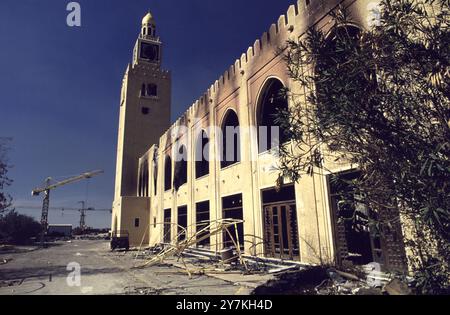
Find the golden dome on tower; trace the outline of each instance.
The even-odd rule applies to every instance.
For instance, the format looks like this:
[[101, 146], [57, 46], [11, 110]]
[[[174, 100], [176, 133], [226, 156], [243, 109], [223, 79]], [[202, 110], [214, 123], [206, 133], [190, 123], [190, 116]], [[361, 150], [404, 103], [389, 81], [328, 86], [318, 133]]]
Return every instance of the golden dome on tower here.
[[142, 22], [143, 25], [154, 24], [155, 22], [153, 17], [150, 11], [148, 11], [148, 13], [143, 17]]

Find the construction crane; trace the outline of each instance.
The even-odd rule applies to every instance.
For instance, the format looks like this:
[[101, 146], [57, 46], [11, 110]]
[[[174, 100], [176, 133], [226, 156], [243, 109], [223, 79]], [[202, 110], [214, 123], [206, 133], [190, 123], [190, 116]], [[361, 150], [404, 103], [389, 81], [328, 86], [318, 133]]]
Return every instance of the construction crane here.
[[103, 170], [96, 170], [98, 171], [88, 172], [75, 177], [70, 178], [54, 184], [51, 184], [51, 178], [47, 178], [45, 181], [45, 187], [41, 188], [37, 188], [32, 191], [32, 196], [38, 196], [42, 193], [44, 193], [43, 205], [42, 206], [41, 224], [42, 228], [41, 235], [41, 246], [45, 245], [44, 244], [44, 240], [45, 234], [47, 230], [48, 224], [48, 216], [50, 200], [50, 191], [56, 188], [86, 179], [89, 179], [93, 177], [103, 173]]
[[80, 220], [79, 227], [82, 233], [84, 233], [86, 229], [86, 225], [85, 221], [86, 215], [86, 211], [93, 211], [96, 209], [92, 208], [86, 208], [86, 203], [87, 202], [83, 201], [78, 202], [82, 205], [82, 208], [78, 211], [80, 211]]
[[[49, 207], [49, 210], [54, 211], [80, 211], [80, 209], [79, 208], [67, 207], [59, 206], [61, 207]], [[29, 210], [40, 210], [43, 208], [40, 206], [25, 206], [21, 205], [17, 206], [14, 205], [14, 209]], [[99, 209], [90, 207], [84, 210], [88, 211], [105, 212], [112, 212], [112, 209], [108, 208], [109, 209]]]

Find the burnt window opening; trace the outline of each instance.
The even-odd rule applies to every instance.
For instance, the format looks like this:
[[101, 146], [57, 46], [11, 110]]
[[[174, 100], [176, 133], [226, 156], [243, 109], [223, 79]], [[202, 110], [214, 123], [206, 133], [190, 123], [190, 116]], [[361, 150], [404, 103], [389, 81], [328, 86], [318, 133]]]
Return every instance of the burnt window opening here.
[[148, 162], [144, 161], [141, 166], [139, 173], [138, 188], [138, 196], [141, 197], [148, 197], [148, 182], [149, 178], [148, 169]]
[[305, 0], [306, 7], [307, 6], [311, 5], [310, 4], [310, 0]]
[[361, 178], [361, 173], [356, 171], [329, 176], [331, 204], [334, 218], [336, 241], [336, 245], [340, 262], [345, 261], [349, 261], [356, 265], [364, 265], [374, 261], [375, 258], [374, 253], [375, 249], [374, 245], [380, 244], [376, 237], [374, 238], [370, 230], [369, 222], [375, 215], [363, 202], [364, 197], [359, 194], [353, 183]]
[[154, 196], [156, 196], [158, 192], [158, 151], [159, 150], [155, 149], [153, 155], [153, 159], [152, 163], [153, 167], [153, 190]]
[[142, 181], [143, 179], [142, 190], [142, 197], [149, 197], [149, 165], [148, 160], [145, 160], [143, 164]]
[[233, 110], [229, 110], [224, 120], [222, 128], [222, 134], [221, 145], [222, 147], [221, 168], [225, 168], [240, 162], [241, 157], [240, 150], [240, 139], [239, 120], [237, 114]]
[[134, 226], [137, 228], [140, 226], [140, 219], [139, 218], [135, 218]]
[[158, 89], [156, 84], [148, 84], [147, 87], [147, 96], [154, 97], [156, 97], [158, 94]]
[[158, 89], [157, 85], [152, 83], [148, 84], [143, 83], [141, 87], [140, 94], [141, 97], [154, 97], [158, 96]]
[[156, 166], [154, 166], [153, 183], [154, 193], [155, 197], [158, 193], [158, 167]]
[[143, 115], [148, 115], [150, 113], [150, 109], [147, 107], [142, 107], [141, 111]]
[[209, 226], [211, 222], [210, 221], [210, 204], [208, 200], [204, 202], [198, 203], [196, 205], [196, 226], [197, 238], [198, 242], [197, 243], [197, 247], [208, 247], [210, 244], [210, 237], [208, 236], [210, 232]]
[[300, 260], [300, 254], [298, 230], [297, 215], [295, 197], [295, 189], [293, 185], [283, 187], [280, 191], [274, 189], [262, 191], [264, 222], [264, 243], [265, 253], [266, 257], [295, 260]]
[[263, 190], [262, 193], [262, 198], [263, 204], [270, 204], [282, 202], [295, 202], [295, 186], [293, 185], [287, 185], [285, 186], [284, 186], [278, 191], [274, 189]]
[[270, 79], [266, 84], [260, 99], [257, 112], [258, 127], [258, 133], [259, 153], [261, 153], [276, 148], [281, 144], [285, 143], [289, 140], [289, 136], [287, 135], [287, 131], [282, 128], [282, 125], [279, 120], [288, 110], [288, 101], [286, 97], [284, 84], [277, 79]]
[[163, 234], [164, 232], [163, 238], [163, 242], [166, 243], [171, 243], [171, 238], [172, 240], [171, 233], [172, 228], [171, 221], [171, 209], [167, 209], [165, 210], [164, 211], [164, 223]]
[[180, 242], [186, 240], [187, 236], [186, 234], [187, 232], [187, 223], [188, 225], [187, 210], [188, 210], [187, 206], [183, 206], [178, 208], [178, 241]]
[[138, 197], [142, 197], [143, 196], [143, 192], [142, 188], [143, 186], [142, 169], [139, 170], [138, 185]]
[[196, 179], [200, 178], [209, 174], [209, 139], [207, 133], [203, 129], [197, 140], [196, 145]]
[[169, 191], [172, 187], [172, 161], [170, 157], [171, 156], [167, 156], [165, 160], [164, 175], [164, 187], [165, 191]]
[[[228, 219], [243, 220], [242, 194], [222, 198], [223, 219]], [[235, 247], [234, 242], [239, 243], [238, 244], [243, 251], [244, 247], [244, 226], [242, 222], [237, 225], [237, 238], [236, 235], [236, 230], [234, 225], [228, 228], [230, 235], [224, 230], [223, 237], [223, 247], [228, 248]], [[236, 239], [239, 238], [239, 240]]]
[[182, 145], [179, 149], [177, 154], [177, 158], [175, 166], [174, 181], [174, 186], [175, 190], [177, 190], [183, 185], [187, 183], [187, 151], [186, 146]]

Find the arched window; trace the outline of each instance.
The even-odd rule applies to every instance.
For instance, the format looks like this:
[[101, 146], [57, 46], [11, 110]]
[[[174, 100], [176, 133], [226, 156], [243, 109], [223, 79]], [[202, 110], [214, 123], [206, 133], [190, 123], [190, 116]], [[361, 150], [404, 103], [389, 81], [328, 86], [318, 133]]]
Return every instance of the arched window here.
[[164, 186], [166, 192], [172, 188], [172, 161], [170, 157], [171, 156], [167, 156], [165, 160], [165, 164], [164, 171], [165, 169], [164, 176]]
[[205, 176], [209, 174], [209, 139], [207, 134], [206, 131], [202, 130], [196, 142], [196, 177], [197, 179], [201, 177]]
[[222, 127], [222, 142], [221, 144], [222, 148], [222, 152], [221, 167], [224, 168], [240, 162], [240, 137], [239, 122], [237, 114], [233, 110], [229, 110], [226, 115]]
[[177, 153], [177, 157], [175, 166], [174, 183], [174, 188], [177, 190], [183, 185], [187, 183], [187, 151], [186, 146], [182, 145], [179, 149]]
[[259, 152], [261, 153], [275, 148], [289, 140], [285, 132], [281, 127], [278, 121], [278, 116], [280, 113], [288, 110], [288, 102], [284, 92], [284, 85], [277, 79], [270, 79], [265, 85], [262, 91], [258, 105], [257, 115]]

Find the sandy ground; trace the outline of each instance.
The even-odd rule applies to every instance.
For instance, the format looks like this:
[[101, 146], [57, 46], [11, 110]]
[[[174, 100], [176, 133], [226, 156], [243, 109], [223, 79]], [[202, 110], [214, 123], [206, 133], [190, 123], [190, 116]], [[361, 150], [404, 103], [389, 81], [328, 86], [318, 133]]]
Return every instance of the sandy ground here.
[[[175, 267], [165, 266], [155, 266], [144, 269], [130, 269], [137, 263], [134, 259], [133, 252], [125, 253], [110, 252], [108, 241], [90, 241], [78, 240], [70, 242], [62, 242], [46, 249], [39, 249], [23, 248], [18, 252], [0, 253], [0, 291], [0, 295], [83, 295], [130, 294], [197, 295], [225, 295], [248, 294], [248, 290], [231, 282], [207, 276], [195, 276], [191, 279]], [[1, 264], [2, 259], [12, 260], [5, 264]]]

